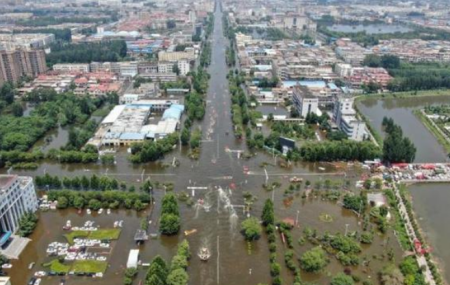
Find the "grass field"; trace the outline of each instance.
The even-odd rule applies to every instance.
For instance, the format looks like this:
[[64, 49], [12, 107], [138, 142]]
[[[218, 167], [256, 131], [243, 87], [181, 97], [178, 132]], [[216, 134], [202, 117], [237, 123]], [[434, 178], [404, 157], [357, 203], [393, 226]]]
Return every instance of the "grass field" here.
[[103, 273], [106, 271], [107, 267], [107, 262], [103, 261], [89, 260], [79, 260], [74, 262], [71, 271], [73, 271], [76, 273], [80, 272], [91, 273]]
[[51, 271], [60, 273], [61, 272], [65, 272], [65, 273], [69, 272], [70, 268], [70, 265], [67, 265], [60, 263], [58, 259], [55, 259], [50, 262], [43, 265], [45, 267], [49, 267]]
[[64, 235], [64, 236], [70, 244], [73, 244], [75, 238], [82, 238], [97, 239], [101, 240], [105, 239], [112, 240], [116, 240], [120, 237], [121, 229], [100, 229], [96, 231], [83, 231], [79, 230], [77, 231], [73, 231], [69, 233]]

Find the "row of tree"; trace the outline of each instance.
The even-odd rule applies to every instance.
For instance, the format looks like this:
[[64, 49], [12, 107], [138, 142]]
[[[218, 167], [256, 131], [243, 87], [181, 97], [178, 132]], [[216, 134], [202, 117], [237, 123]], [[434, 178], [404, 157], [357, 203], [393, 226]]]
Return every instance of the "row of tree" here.
[[35, 176], [35, 183], [38, 188], [43, 189], [61, 189], [61, 188], [77, 190], [93, 190], [97, 191], [114, 190], [126, 190], [127, 186], [125, 182], [120, 182], [116, 179], [105, 176], [98, 177], [98, 176], [94, 174], [89, 179], [86, 175], [80, 176], [68, 177], [64, 177], [60, 180], [59, 176], [52, 176], [47, 173], [42, 176]]
[[415, 146], [409, 138], [403, 136], [403, 133], [401, 127], [395, 124], [392, 118], [384, 117], [382, 123], [384, 129], [386, 134], [383, 145], [383, 160], [390, 163], [406, 162], [409, 163], [415, 160], [416, 151], [417, 151]]
[[181, 220], [178, 203], [176, 198], [174, 194], [170, 193], [164, 196], [162, 201], [160, 222], [159, 226], [159, 230], [162, 234], [167, 235], [173, 235], [178, 233], [180, 229], [181, 225]]
[[103, 62], [116, 62], [125, 57], [127, 53], [127, 47], [125, 41], [121, 40], [114, 40], [112, 41], [103, 41], [99, 43], [90, 42], [88, 43], [80, 43], [74, 44], [61, 42], [55, 43], [50, 46], [52, 52], [46, 56], [47, 65], [52, 66], [58, 63], [80, 63]]
[[132, 144], [131, 148], [131, 152], [130, 161], [134, 163], [143, 163], [155, 161], [163, 157], [167, 153], [171, 151], [177, 144], [179, 140], [179, 133], [174, 133], [165, 137], [165, 138], [154, 141], [147, 141], [140, 143], [136, 143]]
[[151, 195], [144, 193], [135, 193], [119, 191], [105, 191], [101, 192], [97, 191], [84, 191], [62, 190], [53, 190], [46, 193], [50, 201], [58, 201], [58, 208], [64, 209], [65, 208], [72, 208], [82, 209], [86, 207], [93, 210], [97, 210], [101, 208], [105, 208], [116, 209], [120, 208], [133, 209], [139, 211], [145, 209], [151, 201]]
[[145, 282], [146, 285], [187, 285], [189, 280], [189, 276], [186, 271], [188, 266], [188, 262], [191, 256], [190, 248], [187, 240], [184, 240], [179, 244], [176, 255], [171, 259], [170, 267], [158, 254], [152, 261], [146, 275]]

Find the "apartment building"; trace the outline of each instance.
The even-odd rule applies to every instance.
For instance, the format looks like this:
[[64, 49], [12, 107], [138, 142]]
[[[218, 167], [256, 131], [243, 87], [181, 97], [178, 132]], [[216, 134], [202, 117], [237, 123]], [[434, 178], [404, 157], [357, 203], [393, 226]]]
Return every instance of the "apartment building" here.
[[341, 98], [335, 102], [335, 105], [333, 115], [333, 120], [336, 124], [340, 130], [347, 134], [348, 138], [357, 141], [362, 141], [367, 137], [366, 126], [364, 122], [356, 117], [356, 112], [353, 107], [353, 99], [349, 98]]
[[45, 59], [45, 52], [42, 50], [16, 50], [12, 51], [0, 50], [0, 85], [5, 82], [11, 82], [15, 83], [20, 80], [21, 76], [30, 76], [35, 77], [40, 74], [44, 73], [47, 69]]
[[301, 117], [305, 118], [309, 113], [317, 113], [319, 103], [319, 99], [310, 92], [307, 87], [301, 86], [296, 86], [293, 91], [293, 93], [292, 97], [294, 105]]
[[88, 64], [57, 64], [53, 65], [53, 70], [57, 71], [68, 72], [81, 72], [86, 73], [90, 71], [90, 65]]
[[13, 233], [17, 231], [19, 227], [19, 222], [24, 213], [36, 211], [38, 207], [38, 201], [34, 187], [33, 181], [31, 177], [27, 177], [14, 175], [0, 175], [0, 232], [3, 233], [9, 232]]

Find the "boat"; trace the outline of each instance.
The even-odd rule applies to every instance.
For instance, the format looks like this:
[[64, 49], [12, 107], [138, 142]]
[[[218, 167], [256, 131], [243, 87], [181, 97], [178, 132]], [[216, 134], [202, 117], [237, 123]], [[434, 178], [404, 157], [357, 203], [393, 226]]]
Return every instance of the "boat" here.
[[90, 215], [91, 214], [91, 210], [89, 209], [88, 208], [86, 212], [88, 212], [86, 213]]
[[108, 215], [111, 214], [111, 209], [107, 209], [107, 213]]
[[98, 214], [102, 214], [103, 213], [103, 209], [101, 207], [98, 211]]
[[12, 264], [11, 264], [7, 263], [9, 264], [4, 264], [0, 267], [3, 269], [8, 269], [12, 268]]
[[119, 223], [120, 222], [116, 221], [114, 223], [114, 228], [117, 228]]
[[317, 168], [321, 171], [325, 171], [325, 168], [323, 167], [319, 167]]
[[35, 285], [39, 285], [41, 283], [42, 279], [41, 278], [37, 278], [34, 284]]
[[303, 181], [303, 178], [299, 178], [295, 176], [291, 178], [290, 181], [290, 182], [294, 183], [298, 183]]
[[191, 229], [193, 230], [188, 230], [184, 231], [185, 236], [188, 236], [197, 232], [197, 229]]
[[198, 254], [199, 258], [203, 261], [207, 261], [211, 256], [211, 254], [208, 248], [204, 247], [202, 247], [199, 252]]
[[35, 263], [36, 262], [31, 262], [28, 267], [28, 269], [32, 269], [34, 267]]

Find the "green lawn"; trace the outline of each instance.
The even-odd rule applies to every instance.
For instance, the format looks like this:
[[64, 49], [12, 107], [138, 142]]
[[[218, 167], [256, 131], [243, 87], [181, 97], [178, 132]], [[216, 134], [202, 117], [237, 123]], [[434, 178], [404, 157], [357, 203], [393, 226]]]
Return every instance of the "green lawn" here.
[[104, 240], [102, 239], [116, 240], [119, 238], [121, 231], [121, 229], [100, 229], [96, 231], [92, 231], [90, 235], [89, 236], [90, 239], [97, 239]]
[[89, 235], [89, 231], [83, 231], [79, 230], [81, 231], [73, 231], [69, 233], [64, 235], [64, 236], [67, 240], [69, 244], [73, 244], [74, 242], [73, 240], [76, 238], [87, 238]]
[[50, 267], [50, 271], [57, 272], [65, 272], [65, 273], [69, 272], [70, 268], [70, 265], [67, 265], [60, 263], [58, 259], [55, 259], [43, 265], [45, 267]]
[[70, 244], [73, 244], [75, 238], [82, 238], [97, 239], [101, 240], [105, 239], [112, 240], [116, 240], [120, 237], [121, 229], [100, 229], [96, 231], [83, 231], [81, 230], [77, 231], [73, 231], [65, 235], [64, 236]]
[[106, 271], [107, 267], [107, 262], [103, 261], [89, 260], [78, 260], [73, 263], [72, 269], [75, 273], [79, 272], [94, 273], [103, 273]]

